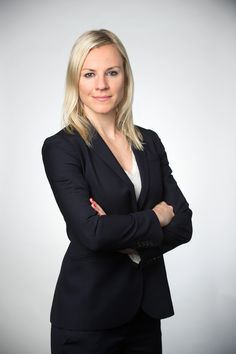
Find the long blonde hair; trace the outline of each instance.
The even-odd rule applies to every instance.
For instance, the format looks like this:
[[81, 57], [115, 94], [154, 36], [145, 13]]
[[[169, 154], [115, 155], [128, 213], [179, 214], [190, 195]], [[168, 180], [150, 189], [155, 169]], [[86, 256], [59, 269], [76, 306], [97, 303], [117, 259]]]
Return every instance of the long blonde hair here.
[[98, 30], [92, 30], [84, 33], [77, 39], [72, 48], [70, 56], [67, 70], [65, 90], [65, 95], [63, 107], [63, 125], [68, 132], [73, 134], [74, 129], [77, 130], [87, 145], [91, 147], [92, 135], [91, 137], [92, 127], [90, 121], [85, 115], [82, 103], [79, 96], [79, 87], [78, 82], [80, 77], [83, 64], [90, 50], [104, 45], [111, 44], [115, 45], [119, 52], [123, 60], [125, 76], [125, 82], [124, 97], [117, 108], [116, 125], [117, 129], [123, 132], [131, 145], [132, 143], [136, 149], [143, 150], [143, 146], [142, 144], [143, 138], [139, 129], [133, 125], [133, 120], [132, 109], [134, 85], [132, 71], [126, 50], [119, 38], [113, 33], [105, 29]]

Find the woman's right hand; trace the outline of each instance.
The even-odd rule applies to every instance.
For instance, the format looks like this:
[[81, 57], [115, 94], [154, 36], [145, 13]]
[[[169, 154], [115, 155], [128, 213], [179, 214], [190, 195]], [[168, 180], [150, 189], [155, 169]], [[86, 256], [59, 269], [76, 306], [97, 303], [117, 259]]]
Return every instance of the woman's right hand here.
[[163, 227], [169, 224], [175, 215], [172, 206], [167, 204], [165, 201], [163, 201], [159, 203], [152, 209], [156, 214], [159, 220], [161, 226]]

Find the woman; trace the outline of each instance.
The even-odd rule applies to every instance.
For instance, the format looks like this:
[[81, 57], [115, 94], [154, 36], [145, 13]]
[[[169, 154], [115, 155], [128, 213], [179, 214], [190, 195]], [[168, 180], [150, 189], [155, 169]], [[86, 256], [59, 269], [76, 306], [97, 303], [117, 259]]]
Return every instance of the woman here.
[[173, 315], [173, 310], [163, 258], [164, 253], [190, 240], [192, 234], [191, 211], [186, 200], [174, 180], [163, 145], [155, 132], [133, 124], [132, 115], [133, 83], [132, 74], [127, 54], [124, 47], [115, 34], [106, 30], [96, 30], [84, 33], [75, 43], [72, 49], [67, 72], [64, 108], [65, 127], [57, 133], [45, 140], [42, 150], [43, 159], [46, 173], [56, 200], [65, 220], [70, 243], [63, 260], [54, 296], [51, 313], [51, 346], [53, 354], [68, 353], [124, 354], [133, 353], [162, 353], [160, 319]]

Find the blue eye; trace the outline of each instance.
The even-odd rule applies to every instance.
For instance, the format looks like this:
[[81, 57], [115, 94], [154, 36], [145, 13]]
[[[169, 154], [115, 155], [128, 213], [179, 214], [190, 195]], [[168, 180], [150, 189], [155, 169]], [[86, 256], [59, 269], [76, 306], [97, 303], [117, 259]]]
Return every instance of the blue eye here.
[[94, 76], [94, 73], [90, 72], [83, 75], [85, 76], [83, 77], [90, 78]]
[[107, 75], [111, 76], [115, 76], [118, 75], [118, 72], [114, 70], [107, 72]]

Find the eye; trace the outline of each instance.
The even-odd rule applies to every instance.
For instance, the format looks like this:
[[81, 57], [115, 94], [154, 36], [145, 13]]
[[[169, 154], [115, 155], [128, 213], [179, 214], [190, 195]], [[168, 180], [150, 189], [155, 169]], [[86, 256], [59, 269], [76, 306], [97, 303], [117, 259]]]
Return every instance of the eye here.
[[87, 72], [89, 73], [85, 73], [84, 76], [86, 78], [90, 78], [94, 76], [94, 73], [92, 72]]
[[118, 71], [114, 70], [110, 70], [112, 71], [109, 71], [105, 74], [109, 76], [114, 76], [118, 75]]

